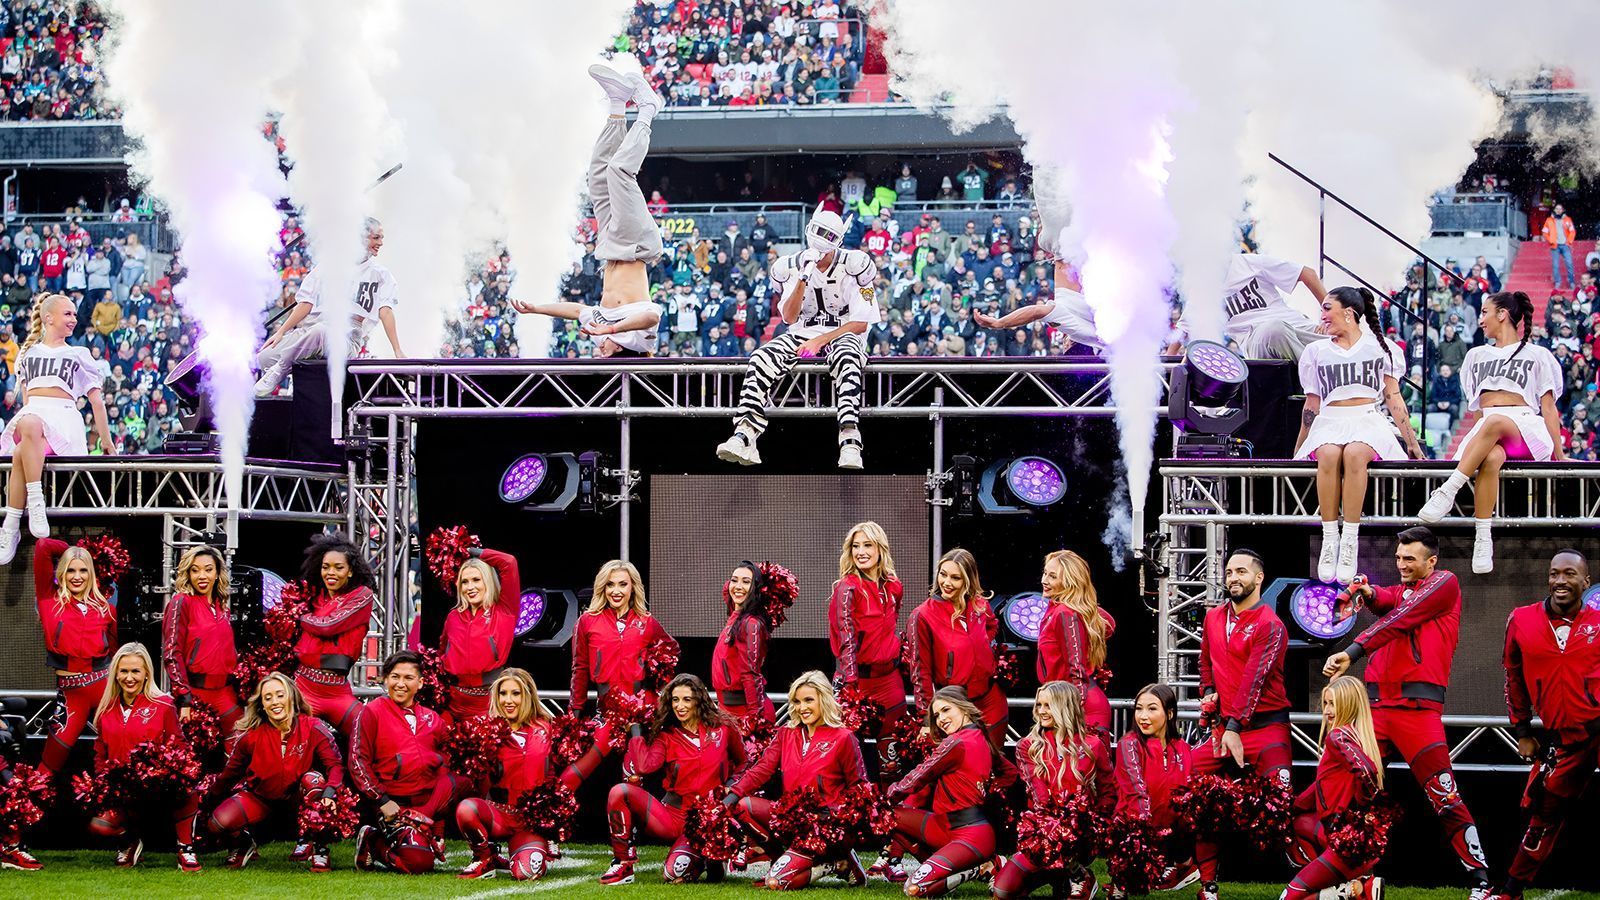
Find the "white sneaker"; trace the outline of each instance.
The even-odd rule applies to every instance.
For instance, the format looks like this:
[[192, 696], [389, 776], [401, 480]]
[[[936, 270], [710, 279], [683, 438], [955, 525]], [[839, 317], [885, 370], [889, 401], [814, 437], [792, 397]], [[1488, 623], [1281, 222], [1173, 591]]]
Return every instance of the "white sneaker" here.
[[1474, 574], [1487, 574], [1492, 572], [1494, 567], [1492, 537], [1486, 534], [1475, 536], [1472, 558], [1472, 570]]
[[665, 101], [652, 87], [648, 81], [641, 73], [629, 72], [625, 79], [632, 87], [631, 98], [640, 114], [648, 121], [665, 105]]
[[1358, 563], [1359, 543], [1353, 536], [1349, 539], [1342, 537], [1338, 544], [1338, 560], [1335, 570], [1335, 579], [1338, 583], [1347, 585], [1355, 579], [1357, 573]]
[[271, 396], [283, 379], [283, 371], [274, 366], [263, 370], [254, 387], [255, 397], [260, 398]]
[[1341, 541], [1336, 537], [1332, 539], [1324, 538], [1317, 565], [1317, 580], [1323, 583], [1332, 583], [1335, 577], [1341, 545]]
[[1431, 492], [1428, 500], [1418, 513], [1418, 519], [1426, 524], [1434, 524], [1442, 520], [1451, 510], [1454, 504], [1456, 492], [1442, 486]]
[[43, 539], [50, 536], [50, 528], [46, 513], [46, 508], [42, 499], [35, 501], [29, 501], [26, 510], [29, 532], [36, 539]]
[[15, 557], [20, 544], [20, 528], [15, 530], [0, 528], [0, 565], [8, 565]]
[[731, 437], [718, 446], [716, 452], [719, 459], [748, 466], [761, 464], [761, 457], [754, 441], [741, 432], [736, 431]]
[[837, 464], [840, 469], [859, 470], [863, 469], [862, 449], [859, 444], [851, 443], [841, 444]]
[[625, 76], [606, 65], [597, 63], [588, 67], [588, 73], [602, 88], [608, 99], [626, 102], [633, 98], [635, 88]]

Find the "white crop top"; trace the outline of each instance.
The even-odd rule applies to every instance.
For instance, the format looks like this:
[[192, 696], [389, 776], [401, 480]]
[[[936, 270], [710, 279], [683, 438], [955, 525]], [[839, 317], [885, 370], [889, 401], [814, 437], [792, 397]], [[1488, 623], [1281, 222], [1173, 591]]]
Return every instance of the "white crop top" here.
[[[353, 291], [351, 312], [355, 342], [364, 343], [379, 321], [379, 311], [384, 307], [395, 308], [398, 297], [397, 281], [389, 270], [370, 257], [358, 264], [352, 281]], [[295, 296], [296, 302], [310, 302], [318, 319], [325, 308], [322, 272], [320, 267], [313, 267], [305, 276]], [[307, 325], [318, 320], [309, 317], [304, 321]]]
[[1405, 371], [1404, 361], [1398, 346], [1392, 342], [1387, 343], [1387, 354], [1380, 347], [1376, 338], [1364, 330], [1361, 336], [1350, 348], [1341, 348], [1331, 339], [1310, 343], [1302, 352], [1298, 369], [1302, 389], [1306, 394], [1320, 397], [1324, 403], [1357, 399], [1381, 402], [1385, 377], [1401, 377]]
[[85, 397], [91, 390], [102, 388], [110, 370], [105, 361], [94, 359], [87, 347], [64, 344], [53, 348], [37, 342], [21, 355], [17, 364], [17, 375], [25, 390], [50, 387], [65, 390], [75, 398]]
[[1470, 348], [1461, 365], [1460, 378], [1463, 392], [1469, 399], [1469, 410], [1480, 410], [1479, 395], [1486, 391], [1509, 391], [1519, 394], [1527, 406], [1539, 409], [1543, 394], [1550, 392], [1558, 399], [1564, 391], [1564, 374], [1558, 362], [1548, 349], [1531, 343], [1524, 345], [1517, 342], [1501, 347], [1486, 345]]

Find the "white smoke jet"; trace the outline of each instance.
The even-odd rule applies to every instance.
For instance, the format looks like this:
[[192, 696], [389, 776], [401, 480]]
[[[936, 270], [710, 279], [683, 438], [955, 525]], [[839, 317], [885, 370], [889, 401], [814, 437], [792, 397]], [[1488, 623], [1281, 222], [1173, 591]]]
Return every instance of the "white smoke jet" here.
[[123, 128], [139, 145], [132, 159], [133, 172], [163, 204], [182, 239], [188, 275], [175, 290], [176, 297], [201, 330], [200, 351], [210, 368], [206, 384], [222, 445], [225, 497], [231, 507], [239, 506], [249, 420], [253, 410], [253, 376], [249, 368], [260, 334], [260, 312], [276, 293], [278, 282], [271, 261], [279, 220], [274, 206], [285, 190], [273, 146], [263, 138], [261, 126], [268, 107], [269, 87], [291, 47], [293, 37], [280, 26], [278, 11], [272, 4], [221, 4], [208, 0], [169, 0], [165, 3], [115, 2], [110, 9], [114, 18], [106, 67], [108, 87], [124, 114]]

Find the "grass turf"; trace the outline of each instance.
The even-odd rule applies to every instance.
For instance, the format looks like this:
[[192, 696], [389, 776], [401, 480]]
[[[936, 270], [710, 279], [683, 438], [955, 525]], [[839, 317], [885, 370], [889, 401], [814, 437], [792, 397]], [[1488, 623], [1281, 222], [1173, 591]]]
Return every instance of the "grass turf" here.
[[[603, 893], [618, 898], [752, 897], [750, 877], [735, 876], [720, 884], [664, 885], [659, 877], [666, 848], [643, 846], [635, 884], [605, 888], [595, 882], [609, 861], [609, 850], [599, 845], [570, 845], [539, 882], [515, 882], [505, 873], [488, 880], [462, 881], [454, 873], [470, 860], [464, 844], [451, 841], [448, 865], [433, 874], [418, 876], [353, 871], [350, 843], [335, 848], [332, 873], [311, 875], [302, 863], [288, 861], [289, 844], [276, 842], [263, 846], [261, 856], [242, 872], [224, 868], [224, 852], [204, 855], [205, 872], [190, 875], [177, 872], [172, 852], [147, 852], [137, 870], [116, 870], [110, 851], [41, 851], [38, 855], [47, 868], [35, 873], [0, 871], [0, 896], [39, 898], [93, 897], [170, 898], [294, 897], [308, 900], [386, 896], [494, 897], [543, 892], [583, 898]], [[1224, 900], [1276, 900], [1282, 885], [1227, 883], [1221, 888]], [[1460, 900], [1466, 891], [1459, 887], [1429, 889], [1397, 887], [1385, 892], [1390, 900]], [[899, 887], [875, 879], [869, 886], [847, 896], [901, 897]], [[827, 879], [807, 891], [838, 897], [851, 890], [835, 879]], [[1600, 893], [1550, 892], [1547, 900], [1600, 900]], [[970, 882], [951, 896], [977, 898], [987, 896], [986, 885]], [[1193, 889], [1152, 897], [1193, 898]], [[1547, 892], [1531, 892], [1528, 900], [1540, 900]]]

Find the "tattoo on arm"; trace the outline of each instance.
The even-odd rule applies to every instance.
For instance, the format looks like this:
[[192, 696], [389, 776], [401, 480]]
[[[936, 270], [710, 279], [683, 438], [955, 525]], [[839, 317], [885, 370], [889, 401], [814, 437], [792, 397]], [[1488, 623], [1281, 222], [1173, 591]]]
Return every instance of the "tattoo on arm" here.
[[1308, 409], [1304, 409], [1302, 412], [1301, 421], [1304, 426], [1311, 426], [1314, 422], [1317, 414], [1314, 410]]

